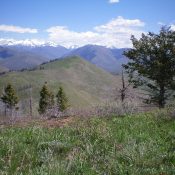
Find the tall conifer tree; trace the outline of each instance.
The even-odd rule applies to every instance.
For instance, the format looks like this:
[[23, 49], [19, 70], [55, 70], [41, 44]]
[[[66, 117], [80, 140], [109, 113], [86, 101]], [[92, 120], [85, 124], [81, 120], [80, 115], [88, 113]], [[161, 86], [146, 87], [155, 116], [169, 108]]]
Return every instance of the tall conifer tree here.
[[67, 109], [69, 105], [68, 104], [68, 99], [62, 87], [59, 87], [59, 89], [57, 95], [56, 94], [57, 100], [57, 104], [60, 111], [62, 112], [66, 109]]
[[46, 111], [54, 106], [54, 96], [52, 92], [50, 91], [49, 90], [47, 86], [47, 83], [45, 83], [42, 88], [40, 92], [39, 108], [38, 110], [40, 114], [44, 114]]
[[5, 116], [6, 114], [6, 110], [9, 109], [10, 109], [11, 113], [12, 116], [12, 110], [15, 108], [19, 101], [18, 97], [15, 90], [11, 84], [9, 84], [5, 87], [3, 95], [1, 97], [2, 102], [5, 104]]

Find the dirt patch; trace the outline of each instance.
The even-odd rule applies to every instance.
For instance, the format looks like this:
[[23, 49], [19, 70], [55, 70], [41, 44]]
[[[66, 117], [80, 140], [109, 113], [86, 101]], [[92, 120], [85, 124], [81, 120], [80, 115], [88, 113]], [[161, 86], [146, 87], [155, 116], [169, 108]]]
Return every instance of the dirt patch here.
[[62, 118], [54, 118], [50, 119], [42, 118], [37, 119], [29, 118], [18, 118], [7, 120], [0, 121], [0, 128], [9, 127], [24, 127], [35, 126], [39, 126], [43, 127], [48, 128], [63, 127], [72, 123], [75, 119], [75, 117], [66, 117]]
[[53, 119], [49, 119], [41, 120], [39, 124], [41, 126], [50, 128], [51, 127], [63, 127], [70, 124], [74, 121], [75, 118], [73, 117], [64, 117], [66, 118]]

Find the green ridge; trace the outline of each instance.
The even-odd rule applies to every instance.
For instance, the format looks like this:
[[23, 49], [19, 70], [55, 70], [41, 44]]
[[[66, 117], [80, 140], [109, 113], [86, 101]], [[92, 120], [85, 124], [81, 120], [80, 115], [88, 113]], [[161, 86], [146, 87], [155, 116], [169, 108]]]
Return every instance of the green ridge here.
[[116, 77], [107, 72], [84, 60], [78, 57], [69, 57], [62, 60], [58, 60], [48, 63], [41, 65], [37, 69], [33, 71], [15, 72], [11, 72], [1, 76], [0, 79], [0, 90], [2, 91], [4, 85], [8, 83], [12, 83], [16, 88], [20, 97], [24, 99], [29, 97], [29, 92], [17, 90], [31, 84], [33, 88], [32, 95], [34, 99], [35, 105], [37, 108], [39, 96], [39, 92], [43, 84], [46, 82], [55, 95], [59, 86], [62, 85], [69, 99], [71, 106], [85, 106], [90, 105], [95, 103], [99, 103], [106, 99], [110, 97], [110, 93], [112, 89], [116, 88], [117, 84], [117, 79], [120, 77]]

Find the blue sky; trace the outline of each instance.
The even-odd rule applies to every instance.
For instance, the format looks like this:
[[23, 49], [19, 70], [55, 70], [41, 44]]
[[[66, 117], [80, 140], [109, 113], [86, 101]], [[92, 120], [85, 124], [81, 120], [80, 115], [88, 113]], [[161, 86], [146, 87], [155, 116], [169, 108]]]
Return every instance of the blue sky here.
[[174, 10], [175, 4], [175, 0], [0, 0], [1, 7], [0, 24], [0, 34], [1, 42], [5, 40], [12, 39], [16, 41], [29, 39], [35, 42], [45, 42], [50, 41], [68, 47], [75, 45], [81, 46], [87, 44], [98, 44], [113, 47], [111, 46], [120, 47], [129, 47], [131, 43], [129, 40], [131, 34], [133, 34], [137, 37], [139, 37], [141, 33], [151, 31], [158, 32], [162, 24], [171, 25], [173, 30], [175, 27], [175, 14]]

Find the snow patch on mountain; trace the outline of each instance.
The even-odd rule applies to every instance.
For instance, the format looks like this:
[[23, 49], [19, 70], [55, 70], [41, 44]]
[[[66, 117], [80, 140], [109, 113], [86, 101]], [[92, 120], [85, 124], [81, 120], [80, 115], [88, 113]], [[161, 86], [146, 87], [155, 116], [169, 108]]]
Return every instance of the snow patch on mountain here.
[[19, 45], [33, 47], [49, 46], [56, 47], [59, 45], [53, 42], [48, 42], [47, 40], [47, 42], [43, 40], [33, 39], [18, 40], [12, 39], [8, 39], [0, 38], [0, 45], [5, 46], [12, 46]]

